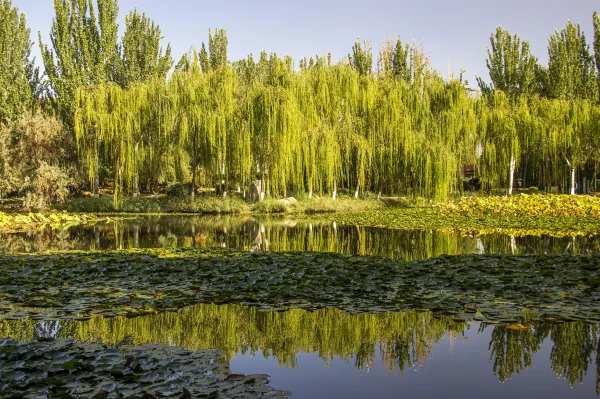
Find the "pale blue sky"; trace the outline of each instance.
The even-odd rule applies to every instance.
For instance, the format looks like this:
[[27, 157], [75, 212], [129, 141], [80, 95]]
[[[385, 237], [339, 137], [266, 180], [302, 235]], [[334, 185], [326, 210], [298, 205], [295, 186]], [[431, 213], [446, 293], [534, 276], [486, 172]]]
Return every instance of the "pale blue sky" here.
[[[568, 20], [581, 23], [589, 43], [593, 41], [592, 16], [594, 10], [600, 11], [600, 1], [596, 0], [415, 0], [411, 1], [373, 0], [306, 0], [302, 1], [270, 0], [217, 0], [209, 1], [187, 0], [120, 0], [120, 28], [123, 29], [125, 15], [134, 8], [147, 13], [161, 26], [166, 40], [171, 43], [176, 60], [193, 45], [199, 47], [202, 41], [206, 41], [208, 28], [225, 28], [228, 32], [230, 60], [240, 59], [250, 53], [257, 55], [263, 50], [293, 57], [296, 61], [302, 57], [331, 52], [334, 60], [339, 60], [350, 52], [352, 45], [357, 38], [371, 40], [375, 54], [382, 41], [401, 35], [403, 41], [420, 41], [431, 56], [432, 64], [446, 77], [450, 61], [457, 74], [461, 67], [466, 70], [466, 78], [475, 86], [475, 75], [488, 78], [485, 60], [490, 34], [498, 24], [530, 41], [533, 53], [545, 64], [547, 60], [547, 40], [556, 28], [562, 28]], [[14, 5], [26, 14], [35, 40], [34, 53], [39, 58], [37, 31], [41, 31], [43, 40], [49, 42], [48, 33], [53, 15], [53, 0], [13, 0]]]

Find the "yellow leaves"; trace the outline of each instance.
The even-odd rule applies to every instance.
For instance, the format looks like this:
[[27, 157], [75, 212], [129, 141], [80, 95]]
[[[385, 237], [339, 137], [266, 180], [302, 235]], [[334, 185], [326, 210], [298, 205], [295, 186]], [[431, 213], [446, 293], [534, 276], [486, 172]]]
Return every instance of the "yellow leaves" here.
[[508, 325], [507, 328], [514, 331], [528, 331], [528, 327], [525, 326], [521, 324], [510, 324], [512, 325]]
[[500, 215], [508, 217], [516, 217], [525, 216], [584, 217], [589, 216], [600, 217], [600, 198], [591, 196], [553, 195], [539, 194], [527, 195], [526, 193], [513, 196], [474, 197], [464, 198], [440, 207], [447, 213], [467, 216]]

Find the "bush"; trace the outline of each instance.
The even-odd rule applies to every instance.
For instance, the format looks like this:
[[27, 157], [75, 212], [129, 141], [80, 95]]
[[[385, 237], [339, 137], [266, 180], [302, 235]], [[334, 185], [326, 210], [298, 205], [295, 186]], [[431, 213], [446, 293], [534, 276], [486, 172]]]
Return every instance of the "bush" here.
[[178, 183], [170, 183], [167, 188], [167, 195], [170, 197], [181, 197], [190, 196], [191, 188], [191, 184], [185, 184], [177, 182]]
[[276, 214], [287, 213], [291, 210], [287, 205], [279, 201], [275, 200], [264, 200], [254, 205], [252, 209], [253, 212], [267, 214]]
[[68, 188], [69, 180], [68, 176], [58, 166], [51, 166], [42, 161], [36, 170], [31, 181], [26, 183], [24, 187], [25, 192], [25, 196], [23, 204], [24, 208], [29, 209], [46, 209], [52, 202], [59, 203], [63, 203], [69, 192]]

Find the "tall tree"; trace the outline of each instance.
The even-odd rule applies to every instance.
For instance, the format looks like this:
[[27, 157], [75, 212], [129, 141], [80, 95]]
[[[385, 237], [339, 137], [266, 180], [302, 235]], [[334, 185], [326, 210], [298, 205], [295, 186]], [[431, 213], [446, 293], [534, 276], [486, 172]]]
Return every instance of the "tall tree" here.
[[0, 123], [5, 123], [10, 120], [16, 120], [26, 109], [31, 107], [37, 84], [38, 71], [34, 66], [34, 60], [30, 58], [32, 43], [30, 39], [30, 30], [26, 25], [25, 14], [20, 14], [17, 8], [12, 6], [12, 0], [0, 0]]
[[209, 29], [209, 53], [210, 67], [214, 70], [219, 69], [227, 64], [227, 53], [228, 41], [225, 29], [216, 29], [213, 35]]
[[352, 53], [353, 54], [349, 54], [349, 59], [350, 65], [358, 71], [361, 76], [367, 76], [371, 74], [372, 68], [372, 50], [370, 42], [365, 40], [362, 46], [358, 40], [353, 46]]
[[[54, 0], [55, 15], [50, 31], [52, 49], [42, 43], [41, 33], [38, 34], [45, 69], [49, 82], [49, 96], [56, 111], [60, 116], [66, 128], [73, 130], [77, 88], [81, 86], [95, 85], [113, 81], [117, 78], [118, 53], [117, 46], [118, 25], [116, 21], [118, 14], [117, 0], [96, 0], [97, 13], [92, 0]], [[92, 174], [94, 196], [98, 197], [99, 179], [99, 164], [94, 162]], [[99, 138], [94, 134], [89, 134], [85, 138], [90, 141], [85, 147], [96, 153], [99, 152]], [[95, 159], [100, 157], [96, 154]]]
[[594, 60], [590, 53], [586, 38], [579, 25], [568, 21], [566, 27], [554, 33], [550, 38], [548, 47], [549, 59], [549, 73], [550, 93], [554, 98], [571, 99], [591, 99], [595, 97], [595, 75]]
[[597, 100], [600, 104], [600, 15], [595, 11], [593, 16], [594, 36], [594, 45], [593, 43], [594, 50], [596, 69], [598, 96]]
[[575, 128], [573, 132], [569, 131], [562, 133], [571, 140], [565, 147], [565, 160], [570, 170], [571, 180], [571, 194], [576, 194], [576, 169], [585, 162], [586, 152], [582, 151], [586, 127], [586, 123], [578, 123], [588, 116], [587, 112], [582, 113], [578, 112], [589, 108], [584, 104], [578, 104], [582, 100], [593, 100], [596, 96], [596, 84], [594, 60], [590, 53], [586, 38], [579, 24], [574, 24], [568, 21], [566, 27], [556, 32], [549, 40], [548, 50], [549, 54], [549, 91], [552, 97], [566, 100], [571, 102], [569, 115], [574, 116], [569, 118]]
[[537, 60], [530, 52], [529, 43], [520, 39], [516, 34], [511, 36], [509, 31], [499, 26], [494, 34], [490, 35], [490, 40], [491, 48], [488, 48], [488, 55], [486, 62], [492, 83], [490, 88], [481, 78], [477, 78], [478, 83], [482, 92], [489, 93], [489, 90], [501, 90], [514, 102], [522, 94], [529, 94], [533, 92], [535, 88], [535, 76], [537, 65]]
[[129, 13], [125, 19], [125, 32], [123, 37], [121, 46], [122, 50], [122, 61], [123, 69], [120, 84], [126, 86], [135, 81], [143, 81], [156, 76], [165, 78], [173, 64], [173, 60], [171, 54], [171, 47], [168, 43], [165, 52], [159, 43], [163, 38], [160, 27], [145, 14], [141, 14], [134, 10]]

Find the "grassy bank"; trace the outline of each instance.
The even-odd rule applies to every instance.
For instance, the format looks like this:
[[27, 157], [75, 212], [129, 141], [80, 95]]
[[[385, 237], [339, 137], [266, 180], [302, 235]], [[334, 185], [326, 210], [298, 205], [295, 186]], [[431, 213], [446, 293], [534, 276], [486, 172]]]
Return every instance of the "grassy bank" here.
[[5, 232], [30, 230], [41, 226], [62, 227], [70, 225], [76, 225], [93, 222], [101, 220], [106, 220], [106, 217], [101, 217], [91, 214], [70, 214], [65, 212], [55, 213], [41, 213], [13, 214], [0, 212], [0, 231]]
[[363, 212], [381, 209], [385, 207], [384, 203], [375, 199], [365, 200], [343, 197], [334, 200], [330, 198], [317, 198], [298, 200], [293, 198], [283, 199], [268, 199], [255, 204], [248, 203], [239, 197], [222, 198], [214, 196], [200, 196], [194, 199], [187, 197], [173, 197], [164, 196], [157, 198], [152, 197], [130, 198], [123, 198], [118, 207], [114, 205], [112, 198], [70, 198], [64, 204], [58, 205], [57, 209], [73, 213], [151, 213], [155, 214], [164, 213], [182, 213], [215, 215], [220, 214], [293, 214], [302, 215], [307, 214]]

